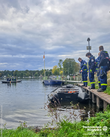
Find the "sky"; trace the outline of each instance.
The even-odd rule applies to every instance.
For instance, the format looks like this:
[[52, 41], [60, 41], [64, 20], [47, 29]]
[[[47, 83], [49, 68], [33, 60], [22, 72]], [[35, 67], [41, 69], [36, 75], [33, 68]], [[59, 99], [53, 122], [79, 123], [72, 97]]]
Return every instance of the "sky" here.
[[58, 65], [59, 59], [65, 60], [67, 58], [74, 58], [77, 63], [78, 61], [78, 57], [80, 57], [87, 61], [88, 60], [84, 55], [89, 51], [85, 48], [88, 46], [87, 38], [90, 37], [90, 44], [92, 47], [91, 53], [97, 58], [99, 50], [98, 49], [100, 45], [103, 45], [105, 50], [110, 54], [110, 0], [51, 0], [0, 0], [0, 70], [39, 70], [44, 69], [43, 55], [45, 51], [45, 68], [50, 70], [53, 66]]

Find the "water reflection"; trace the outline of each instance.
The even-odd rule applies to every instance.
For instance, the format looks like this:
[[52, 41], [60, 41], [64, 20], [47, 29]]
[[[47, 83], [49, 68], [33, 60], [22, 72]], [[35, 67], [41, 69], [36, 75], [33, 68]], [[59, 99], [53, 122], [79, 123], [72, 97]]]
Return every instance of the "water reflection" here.
[[[86, 120], [91, 117], [94, 117], [96, 112], [102, 111], [98, 109], [95, 104], [92, 103], [90, 99], [87, 104], [87, 101], [86, 103], [82, 102], [84, 103], [72, 103], [71, 105], [71, 102], [67, 102], [59, 104], [59, 106], [55, 107], [53, 107], [53, 106], [50, 102], [48, 106], [50, 114], [53, 117], [54, 121], [57, 114], [57, 119], [61, 119], [64, 118], [71, 121], [75, 121]], [[60, 120], [56, 121], [58, 122]]]

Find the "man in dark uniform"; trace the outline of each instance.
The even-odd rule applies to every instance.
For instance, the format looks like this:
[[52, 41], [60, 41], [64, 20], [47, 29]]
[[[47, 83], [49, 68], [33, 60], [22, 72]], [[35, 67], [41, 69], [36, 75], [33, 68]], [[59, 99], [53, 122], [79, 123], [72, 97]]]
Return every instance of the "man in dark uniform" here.
[[101, 88], [100, 79], [100, 71], [99, 67], [100, 59], [100, 53], [99, 51], [97, 59], [95, 60], [96, 64], [96, 70], [98, 81], [99, 88]]
[[106, 90], [107, 86], [107, 76], [108, 66], [109, 68], [108, 63], [108, 59], [107, 59], [109, 56], [108, 52], [106, 50], [105, 52], [103, 46], [101, 46], [99, 47], [100, 55], [100, 60], [99, 64], [100, 70], [100, 76], [101, 88], [100, 88], [96, 91], [101, 92], [102, 92]]
[[78, 60], [80, 63], [80, 73], [82, 73], [82, 76], [83, 86], [87, 87], [87, 62], [83, 60], [81, 59], [83, 58], [78, 58]]
[[88, 64], [89, 66], [89, 78], [91, 85], [91, 89], [95, 89], [95, 84], [94, 77], [94, 73], [96, 68], [95, 63], [95, 58], [89, 51], [86, 55], [87, 58], [88, 56], [89, 60]]

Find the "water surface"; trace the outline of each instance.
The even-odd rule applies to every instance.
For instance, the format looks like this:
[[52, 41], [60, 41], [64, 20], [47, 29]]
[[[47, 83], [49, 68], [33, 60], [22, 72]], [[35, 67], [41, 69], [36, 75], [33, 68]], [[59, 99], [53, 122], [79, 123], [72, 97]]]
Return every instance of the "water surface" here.
[[[14, 83], [10, 85], [11, 84], [2, 84], [2, 80], [0, 80], [0, 120], [0, 124], [2, 121], [2, 128], [5, 123], [7, 128], [15, 128], [19, 126], [20, 124], [19, 120], [20, 121], [22, 122], [26, 121], [28, 126], [42, 126], [52, 120], [52, 117], [48, 116], [48, 115], [50, 111], [46, 106], [47, 106], [47, 102], [48, 100], [47, 96], [50, 92], [56, 88], [55, 86], [44, 86], [41, 80], [33, 79], [23, 79], [21, 83], [14, 84]], [[66, 111], [68, 110], [64, 107], [68, 105], [66, 104], [62, 106], [61, 107], [58, 113], [62, 115], [62, 116], [67, 115], [71, 111], [69, 107], [69, 112]], [[96, 108], [92, 105], [88, 104], [85, 104], [81, 105], [81, 108], [85, 107], [83, 106], [85, 105], [87, 109], [86, 110], [87, 114], [91, 109], [92, 108]], [[79, 114], [79, 110], [81, 109], [76, 109], [74, 113]], [[80, 117], [77, 117], [77, 121], [80, 121]]]

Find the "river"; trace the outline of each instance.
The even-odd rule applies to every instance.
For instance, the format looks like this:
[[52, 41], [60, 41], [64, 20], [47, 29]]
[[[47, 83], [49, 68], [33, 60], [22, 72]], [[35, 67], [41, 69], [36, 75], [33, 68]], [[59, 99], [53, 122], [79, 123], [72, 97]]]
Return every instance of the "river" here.
[[[47, 108], [47, 103], [48, 99], [47, 96], [50, 92], [56, 88], [55, 86], [44, 86], [41, 80], [33, 79], [23, 79], [21, 83], [14, 84], [14, 83], [10, 85], [11, 84], [2, 84], [2, 80], [0, 80], [0, 123], [3, 128], [4, 123], [5, 125], [6, 123], [6, 128], [16, 128], [20, 125], [20, 121], [22, 122], [26, 121], [28, 127], [29, 126], [43, 126], [47, 123], [53, 119], [51, 118], [53, 117], [49, 116], [50, 109]], [[94, 105], [89, 104], [85, 104], [86, 108], [86, 112], [90, 112], [91, 108], [96, 111], [96, 109], [94, 106]], [[61, 115], [61, 112], [66, 115], [67, 111], [67, 109], [65, 109], [65, 106], [61, 106], [59, 112]], [[79, 114], [78, 109], [76, 109], [74, 113]], [[80, 121], [80, 117], [77, 117], [77, 121]], [[81, 107], [83, 106], [84, 108], [84, 105], [81, 105]], [[70, 107], [69, 110], [70, 112]], [[62, 108], [62, 112], [61, 110]]]

